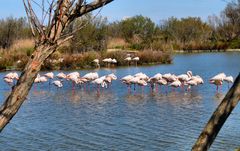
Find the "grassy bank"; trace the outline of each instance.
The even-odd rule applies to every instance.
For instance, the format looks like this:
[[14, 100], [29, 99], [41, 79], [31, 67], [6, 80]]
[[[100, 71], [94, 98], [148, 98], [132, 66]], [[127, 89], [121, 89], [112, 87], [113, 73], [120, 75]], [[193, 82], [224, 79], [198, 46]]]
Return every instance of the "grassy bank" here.
[[[96, 64], [92, 61], [95, 59], [99, 59], [100, 61], [99, 63], [101, 67], [107, 66], [110, 67], [136, 65], [136, 62], [138, 65], [161, 64], [168, 64], [172, 62], [171, 54], [167, 52], [147, 50], [139, 51], [126, 51], [122, 50], [116, 51], [92, 51], [81, 53], [67, 53], [62, 49], [67, 49], [66, 46], [62, 47], [49, 57], [44, 63], [42, 67], [43, 70], [66, 70], [77, 69], [92, 68], [96, 68]], [[14, 43], [12, 47], [8, 49], [0, 49], [0, 71], [7, 70], [22, 70], [25, 65], [33, 50], [34, 45], [32, 40], [22, 40]], [[133, 57], [138, 57], [141, 59], [137, 62], [131, 61], [129, 62], [124, 60], [129, 53]], [[110, 63], [112, 64], [107, 64], [101, 61], [106, 58], [110, 58], [118, 60], [116, 64]]]

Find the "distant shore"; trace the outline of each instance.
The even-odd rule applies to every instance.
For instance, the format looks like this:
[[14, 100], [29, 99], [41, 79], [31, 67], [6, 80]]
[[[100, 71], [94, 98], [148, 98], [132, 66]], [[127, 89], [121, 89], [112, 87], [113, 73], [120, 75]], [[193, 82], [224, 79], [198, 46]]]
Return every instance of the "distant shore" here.
[[172, 52], [177, 53], [197, 53], [212, 52], [240, 52], [240, 49], [227, 49], [223, 50], [175, 50]]

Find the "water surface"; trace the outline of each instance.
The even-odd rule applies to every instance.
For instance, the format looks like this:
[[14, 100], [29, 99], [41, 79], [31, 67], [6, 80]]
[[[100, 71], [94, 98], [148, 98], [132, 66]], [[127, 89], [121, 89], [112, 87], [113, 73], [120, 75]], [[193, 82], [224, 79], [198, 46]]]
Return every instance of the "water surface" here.
[[[195, 74], [201, 75], [205, 81], [204, 85], [194, 88], [190, 93], [185, 93], [180, 90], [168, 93], [162, 88], [159, 93], [151, 94], [148, 87], [142, 95], [140, 87], [135, 93], [128, 94], [126, 86], [121, 84], [120, 81], [114, 81], [110, 89], [102, 91], [100, 95], [91, 87], [89, 92], [79, 88], [72, 92], [70, 83], [64, 82], [64, 88], [60, 89], [43, 84], [34, 85], [27, 99], [17, 114], [1, 134], [0, 141], [0, 150], [64, 150], [166, 150], [190, 150], [210, 116], [226, 93], [228, 88], [226, 83], [219, 94], [215, 92], [215, 87], [209, 84], [207, 80], [214, 75], [220, 72], [224, 72], [228, 75], [236, 77], [240, 70], [240, 53], [231, 52], [233, 53], [216, 53], [184, 54], [175, 55], [173, 64], [169, 65], [164, 65], [141, 67], [128, 67], [112, 69], [103, 69], [96, 71], [101, 75], [107, 74], [113, 72], [120, 78], [128, 74], [134, 74], [138, 72], [143, 72], [150, 76], [158, 72], [163, 73], [171, 72], [177, 74], [184, 73], [190, 69]], [[238, 105], [228, 119], [211, 148], [211, 150], [234, 150], [240, 146], [240, 108]], [[6, 98], [9, 93], [10, 88], [1, 80], [0, 83], [0, 104]], [[79, 71], [82, 75], [93, 70], [83, 70]], [[0, 73], [0, 79], [6, 74], [7, 73]]]

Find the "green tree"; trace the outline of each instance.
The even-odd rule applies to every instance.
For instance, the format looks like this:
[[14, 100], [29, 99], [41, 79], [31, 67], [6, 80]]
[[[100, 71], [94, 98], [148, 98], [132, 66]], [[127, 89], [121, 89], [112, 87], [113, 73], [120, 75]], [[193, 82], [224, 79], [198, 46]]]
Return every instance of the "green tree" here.
[[90, 14], [86, 16], [85, 17], [78, 20], [74, 23], [72, 31], [73, 30], [77, 30], [79, 27], [84, 26], [83, 28], [74, 34], [74, 38], [71, 41], [71, 46], [70, 44], [71, 49], [71, 53], [80, 52], [84, 52], [94, 50], [94, 51], [98, 51], [105, 50], [107, 45], [107, 19], [101, 16], [95, 17], [95, 18]]
[[133, 45], [138, 45], [137, 49], [140, 48], [146, 47], [150, 47], [151, 43], [152, 43], [156, 27], [155, 23], [149, 18], [148, 17], [144, 17], [140, 15], [139, 15], [129, 18], [128, 18], [120, 22], [120, 27], [122, 35], [123, 38], [128, 42]]

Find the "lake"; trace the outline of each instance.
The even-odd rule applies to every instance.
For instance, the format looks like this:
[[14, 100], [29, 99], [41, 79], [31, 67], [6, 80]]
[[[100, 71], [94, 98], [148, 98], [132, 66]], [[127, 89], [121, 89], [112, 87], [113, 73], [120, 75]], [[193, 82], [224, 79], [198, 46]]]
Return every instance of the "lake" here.
[[[167, 93], [162, 89], [157, 93], [150, 93], [149, 86], [145, 88], [144, 93], [141, 92], [141, 88], [137, 88], [136, 92], [128, 93], [126, 86], [122, 84], [119, 80], [113, 82], [111, 88], [101, 91], [100, 96], [92, 87], [87, 91], [77, 88], [73, 91], [71, 88], [71, 83], [65, 82], [63, 89], [57, 89], [53, 86], [49, 87], [48, 83], [44, 84], [35, 84], [29, 94], [27, 99], [19, 111], [2, 133], [0, 139], [0, 150], [26, 150], [30, 151], [51, 150], [63, 151], [68, 150], [165, 150], [170, 151], [181, 150], [183, 151], [190, 150], [204, 126], [228, 90], [226, 82], [219, 93], [216, 93], [216, 87], [208, 83], [208, 79], [221, 71], [236, 78], [240, 70], [240, 52], [231, 52], [227, 53], [210, 53], [188, 54], [176, 54], [173, 59], [173, 64], [167, 65], [162, 65], [138, 67], [133, 66], [128, 67], [95, 70], [101, 75], [114, 72], [119, 79], [125, 75], [143, 72], [152, 77], [156, 73], [170, 73], [180, 74], [190, 70], [196, 75], [200, 75], [206, 82], [202, 85], [194, 88], [189, 92], [184, 92], [177, 90]], [[224, 125], [210, 150], [233, 150], [240, 147], [240, 108], [238, 105], [232, 113]], [[0, 81], [0, 104], [6, 98], [10, 91], [10, 87], [1, 80]], [[94, 70], [81, 70], [79, 74], [83, 75]], [[0, 79], [6, 74], [3, 71], [0, 75]], [[53, 71], [57, 73], [60, 71]]]

